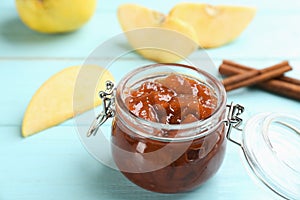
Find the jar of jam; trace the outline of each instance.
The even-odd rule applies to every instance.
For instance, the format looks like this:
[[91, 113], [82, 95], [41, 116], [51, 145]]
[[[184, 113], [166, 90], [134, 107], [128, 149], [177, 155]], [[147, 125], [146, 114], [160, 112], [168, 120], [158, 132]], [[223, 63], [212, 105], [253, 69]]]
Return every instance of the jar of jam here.
[[167, 193], [176, 193], [191, 190], [205, 182], [217, 172], [223, 162], [226, 146], [224, 117], [226, 109], [226, 94], [222, 84], [214, 77], [196, 67], [178, 64], [155, 64], [139, 68], [125, 76], [119, 83], [114, 94], [114, 118], [112, 128], [111, 141], [113, 158], [120, 171], [131, 181], [142, 188], [156, 192]]
[[[176, 193], [191, 190], [202, 184], [214, 175], [220, 167], [224, 157], [226, 146], [226, 138], [240, 147], [242, 158], [252, 177], [277, 196], [287, 199], [299, 199], [300, 191], [300, 161], [299, 157], [300, 133], [300, 116], [281, 113], [262, 113], [254, 116], [247, 120], [242, 132], [234, 137], [230, 134], [232, 128], [238, 128], [242, 121], [240, 117], [244, 109], [241, 105], [226, 105], [226, 93], [221, 83], [214, 77], [195, 67], [178, 64], [154, 64], [139, 68], [125, 76], [119, 83], [115, 90], [112, 82], [108, 82], [106, 91], [100, 92], [100, 96], [103, 100], [103, 110], [97, 117], [88, 132], [88, 136], [95, 134], [97, 130], [108, 118], [113, 117], [110, 145], [113, 159], [117, 167], [130, 181], [143, 188], [151, 191], [163, 193]], [[105, 145], [99, 148], [99, 141], [89, 140], [89, 146], [98, 147], [90, 149], [95, 153], [107, 149]]]

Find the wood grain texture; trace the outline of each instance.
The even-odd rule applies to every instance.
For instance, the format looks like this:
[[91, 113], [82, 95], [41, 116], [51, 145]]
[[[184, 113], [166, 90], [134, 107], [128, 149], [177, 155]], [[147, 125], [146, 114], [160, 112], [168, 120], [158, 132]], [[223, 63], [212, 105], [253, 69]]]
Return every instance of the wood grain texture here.
[[[233, 144], [228, 143], [228, 148], [224, 164], [218, 173], [204, 185], [196, 190], [190, 192], [172, 195], [158, 194], [142, 190], [131, 183], [118, 172], [102, 165], [89, 155], [81, 143], [76, 131], [76, 125], [72, 119], [57, 126], [25, 139], [21, 137], [20, 128], [24, 112], [31, 97], [40, 85], [53, 74], [66, 67], [84, 63], [87, 56], [97, 47], [114, 36], [120, 34], [121, 30], [116, 17], [116, 10], [119, 4], [128, 2], [124, 0], [106, 1], [99, 1], [97, 11], [89, 23], [79, 30], [73, 33], [57, 35], [46, 35], [33, 32], [24, 26], [18, 17], [13, 0], [0, 2], [0, 89], [1, 93], [0, 108], [0, 200], [71, 199], [94, 199], [121, 200], [138, 199], [142, 200], [151, 199], [162, 200], [166, 199], [183, 200], [209, 199], [224, 200], [277, 199], [255, 184], [249, 177], [240, 159], [240, 149]], [[258, 8], [257, 16], [247, 29], [236, 41], [223, 47], [206, 50], [217, 67], [223, 59], [229, 59], [258, 68], [266, 67], [284, 60], [289, 60], [294, 69], [289, 75], [300, 78], [300, 30], [296, 22], [300, 20], [300, 2], [292, 0], [285, 1], [275, 0], [270, 3], [270, 0], [255, 1], [245, 0], [242, 5], [252, 5]], [[228, 102], [234, 101], [246, 106], [245, 120], [260, 112], [281, 112], [283, 103], [285, 112], [298, 114], [300, 107], [298, 102], [252, 88], [244, 88], [233, 92], [228, 97]], [[108, 66], [114, 75], [117, 81], [131, 70], [139, 66], [152, 63], [135, 54], [129, 54]], [[169, 9], [181, 0], [174, 0], [163, 3], [157, 0], [151, 1], [141, 0], [136, 3], [167, 13]], [[115, 54], [98, 54], [97, 59], [97, 64], [101, 65], [114, 58]], [[212, 0], [211, 4], [226, 4], [221, 0]], [[242, 4], [237, 0], [230, 0], [227, 4]], [[103, 127], [109, 131], [109, 124]], [[125, 49], [129, 46], [122, 44]]]

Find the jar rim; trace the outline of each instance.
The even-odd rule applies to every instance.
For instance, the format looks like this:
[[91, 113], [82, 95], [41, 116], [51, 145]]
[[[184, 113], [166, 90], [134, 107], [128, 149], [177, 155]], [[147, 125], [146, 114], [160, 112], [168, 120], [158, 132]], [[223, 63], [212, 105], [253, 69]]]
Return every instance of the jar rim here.
[[[217, 124], [223, 123], [223, 120], [215, 120], [215, 123], [209, 123], [214, 119], [219, 117], [226, 108], [226, 98], [227, 98], [225, 89], [222, 83], [216, 78], [212, 75], [205, 71], [197, 67], [183, 64], [173, 63], [156, 63], [140, 67], [130, 72], [121, 79], [117, 86], [116, 97], [116, 105], [125, 116], [128, 116], [142, 125], [150, 127], [153, 127], [164, 130], [183, 130], [192, 129], [196, 127], [203, 127], [203, 132], [190, 136], [184, 136], [171, 138], [167, 137], [153, 135], [145, 133], [138, 132], [139, 135], [156, 140], [170, 142], [170, 141], [175, 142], [189, 141], [198, 138], [203, 137], [207, 135], [215, 129]], [[218, 91], [213, 91], [219, 94], [218, 103], [216, 108], [213, 113], [207, 118], [194, 122], [183, 124], [167, 124], [156, 122], [150, 121], [139, 117], [130, 112], [125, 103], [120, 94], [124, 91], [124, 88], [128, 82], [133, 76], [146, 70], [152, 68], [160, 67], [165, 66], [187, 68], [203, 76], [211, 81], [215, 86]]]

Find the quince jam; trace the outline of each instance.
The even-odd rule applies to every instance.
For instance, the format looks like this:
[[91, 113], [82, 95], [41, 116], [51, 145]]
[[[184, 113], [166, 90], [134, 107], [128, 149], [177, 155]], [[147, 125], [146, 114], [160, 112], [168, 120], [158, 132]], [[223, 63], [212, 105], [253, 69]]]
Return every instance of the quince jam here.
[[129, 110], [135, 115], [141, 118], [154, 122], [169, 124], [175, 124], [188, 123], [207, 118], [211, 115], [216, 107], [217, 102], [216, 98], [211, 90], [201, 82], [176, 74], [172, 74], [165, 78], [155, 80], [152, 82], [145, 82], [137, 89], [132, 91], [125, 101]]
[[[225, 113], [225, 109], [217, 118], [218, 122], [209, 128], [203, 129], [198, 127], [197, 123], [202, 124], [207, 121], [207, 123], [213, 123], [211, 119], [218, 106], [218, 98], [213, 89], [204, 83], [193, 78], [178, 73], [173, 73], [161, 78], [156, 78], [142, 82], [137, 86], [126, 93], [124, 100], [124, 104], [128, 110], [129, 115], [125, 116], [120, 112], [118, 116], [118, 105], [116, 105], [117, 114], [114, 120], [112, 130], [112, 153], [116, 164], [120, 170], [129, 180], [143, 188], [151, 191], [165, 193], [173, 193], [185, 191], [193, 189], [203, 183], [215, 174], [219, 168], [223, 160], [226, 144], [224, 135], [224, 124], [221, 122]], [[185, 126], [189, 126], [183, 129], [168, 128], [174, 126]], [[142, 124], [146, 124], [144, 128]], [[132, 117], [133, 119], [127, 120]]]

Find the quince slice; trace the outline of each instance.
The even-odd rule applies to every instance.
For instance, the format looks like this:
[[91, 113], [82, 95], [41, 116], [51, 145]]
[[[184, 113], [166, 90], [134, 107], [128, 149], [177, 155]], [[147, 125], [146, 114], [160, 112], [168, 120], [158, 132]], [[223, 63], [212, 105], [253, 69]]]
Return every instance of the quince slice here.
[[204, 48], [208, 48], [217, 47], [228, 43], [232, 41], [237, 38], [248, 25], [254, 17], [256, 12], [256, 9], [252, 7], [234, 6], [221, 5], [215, 6], [210, 5], [206, 4], [190, 3], [179, 3], [170, 11], [169, 15], [172, 17], [178, 18], [189, 24], [195, 28], [198, 37], [199, 45]]
[[[80, 66], [75, 66], [69, 67], [57, 73], [48, 79], [36, 92], [33, 96], [28, 106], [24, 116], [22, 127], [22, 135], [25, 137], [29, 136], [40, 131], [56, 125], [78, 114], [88, 110], [100, 104], [101, 102], [98, 96], [98, 92], [105, 89], [105, 80], [113, 80], [113, 76], [108, 71], [101, 67], [94, 65], [83, 67], [85, 79], [83, 86], [78, 86], [78, 82], [76, 82], [82, 72]], [[94, 94], [90, 94], [91, 88]], [[75, 94], [74, 90], [80, 90]]]
[[181, 60], [189, 55], [199, 47], [197, 43], [198, 39], [196, 33], [192, 26], [179, 19], [166, 16], [159, 12], [134, 4], [122, 4], [118, 10], [118, 18], [122, 28], [125, 33], [130, 44], [133, 48], [135, 50], [144, 57], [148, 59], [163, 63], [174, 62]]
[[118, 7], [118, 18], [121, 26], [124, 32], [139, 28], [152, 27], [159, 27], [165, 20], [166, 16], [162, 13], [134, 4], [124, 4]]

